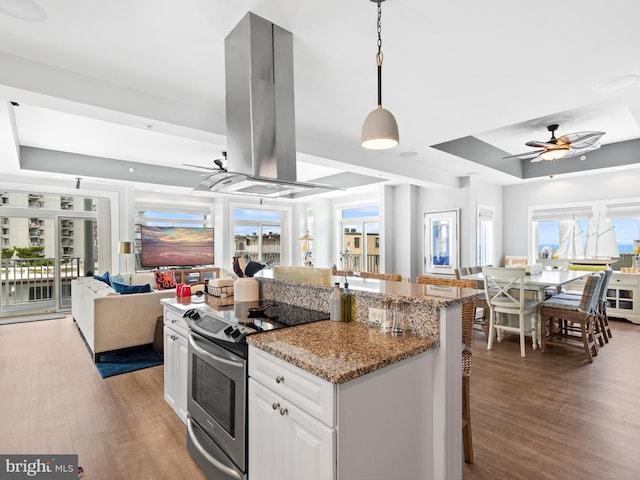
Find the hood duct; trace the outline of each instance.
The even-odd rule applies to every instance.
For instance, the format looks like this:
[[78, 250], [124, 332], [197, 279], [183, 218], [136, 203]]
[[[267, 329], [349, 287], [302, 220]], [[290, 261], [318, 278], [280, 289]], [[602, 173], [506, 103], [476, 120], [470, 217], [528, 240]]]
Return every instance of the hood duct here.
[[332, 186], [298, 182], [296, 172], [295, 124], [293, 68], [293, 37], [291, 33], [249, 11], [225, 39], [226, 118], [227, 126], [227, 172], [221, 171], [209, 177], [207, 189], [213, 192], [291, 198], [338, 189]]

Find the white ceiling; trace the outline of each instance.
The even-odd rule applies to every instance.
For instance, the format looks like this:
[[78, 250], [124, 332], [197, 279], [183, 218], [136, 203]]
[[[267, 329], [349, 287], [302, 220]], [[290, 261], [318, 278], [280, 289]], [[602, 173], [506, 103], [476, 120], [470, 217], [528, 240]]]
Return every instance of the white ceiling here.
[[[523, 180], [430, 147], [471, 135], [511, 154], [527, 151], [526, 140], [548, 140], [547, 123], [560, 123], [559, 134], [585, 130], [604, 130], [603, 144], [640, 138], [640, 83], [611, 91], [607, 83], [621, 76], [640, 75], [640, 37], [637, 33], [640, 3], [635, 0], [613, 0], [605, 4], [589, 0], [514, 2], [509, 0], [440, 2], [388, 0], [383, 3], [382, 29], [384, 58], [383, 105], [397, 117], [401, 138], [399, 147], [379, 153], [359, 147], [360, 129], [366, 114], [376, 106], [376, 5], [369, 0], [265, 0], [97, 1], [34, 0], [47, 13], [44, 22], [24, 21], [3, 13], [14, 0], [0, 0], [0, 97], [6, 101], [0, 110], [0, 165], [4, 172], [51, 177], [51, 172], [28, 172], [21, 168], [14, 144], [184, 169], [183, 163], [210, 166], [225, 148], [224, 37], [249, 10], [294, 33], [295, 98], [299, 180], [308, 181], [344, 170], [427, 186], [456, 188], [460, 177], [472, 174], [499, 184], [519, 183]], [[96, 159], [96, 178], [109, 178], [106, 161]], [[156, 188], [134, 177], [135, 189]]]

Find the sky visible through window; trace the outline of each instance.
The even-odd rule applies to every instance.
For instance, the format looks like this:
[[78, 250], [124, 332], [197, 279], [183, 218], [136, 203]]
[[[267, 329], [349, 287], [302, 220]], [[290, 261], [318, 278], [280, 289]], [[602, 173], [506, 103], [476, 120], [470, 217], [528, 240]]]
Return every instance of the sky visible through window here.
[[259, 224], [263, 224], [263, 236], [270, 233], [280, 235], [281, 231], [280, 225], [282, 217], [282, 212], [278, 211], [245, 209], [235, 208], [234, 213], [235, 222], [242, 221], [243, 223], [248, 221], [254, 223], [250, 225], [235, 224], [233, 233], [237, 236], [248, 236], [257, 234]]
[[[379, 209], [378, 205], [369, 205], [366, 206], [342, 209], [342, 219], [365, 219], [372, 217], [377, 218], [379, 215]], [[367, 223], [367, 234], [379, 234], [379, 224], [377, 223]], [[356, 228], [356, 233], [361, 233], [361, 223], [352, 224], [348, 225], [349, 228]], [[344, 224], [345, 228], [348, 224]]]
[[[615, 229], [616, 239], [620, 253], [633, 253], [633, 241], [640, 239], [640, 219], [636, 218], [615, 218], [610, 221]], [[559, 221], [542, 221], [538, 223], [539, 229], [538, 253], [547, 246], [557, 250], [559, 246], [560, 237], [559, 230]], [[577, 220], [584, 233], [585, 242], [588, 229], [588, 219]]]

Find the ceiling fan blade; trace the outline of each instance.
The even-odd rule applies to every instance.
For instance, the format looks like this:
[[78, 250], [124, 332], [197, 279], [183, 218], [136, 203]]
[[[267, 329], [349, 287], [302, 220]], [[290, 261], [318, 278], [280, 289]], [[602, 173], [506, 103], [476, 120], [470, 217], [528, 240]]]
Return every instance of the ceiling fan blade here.
[[593, 132], [580, 132], [569, 134], [566, 136], [570, 141], [571, 147], [576, 148], [580, 148], [587, 147], [598, 144], [600, 139], [606, 132], [591, 131]]
[[532, 141], [525, 143], [525, 145], [533, 147], [544, 148], [542, 149], [549, 150], [566, 148], [566, 145], [559, 142], [558, 143], [554, 143], [535, 141]]
[[190, 164], [181, 164], [184, 166], [191, 167], [208, 170], [215, 171], [219, 170], [217, 169], [219, 168], [215, 168], [198, 165]]
[[527, 160], [536, 157], [544, 151], [545, 150], [536, 150], [534, 151], [526, 152], [518, 154], [501, 157], [504, 159], [514, 158], [518, 158], [523, 160]]

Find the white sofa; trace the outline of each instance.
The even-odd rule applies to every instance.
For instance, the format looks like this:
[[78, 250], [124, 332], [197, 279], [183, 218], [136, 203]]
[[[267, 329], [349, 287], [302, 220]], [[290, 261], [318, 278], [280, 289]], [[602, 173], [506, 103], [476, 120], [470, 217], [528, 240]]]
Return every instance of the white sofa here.
[[147, 293], [120, 294], [107, 284], [91, 277], [83, 277], [71, 282], [72, 315], [80, 331], [96, 362], [99, 362], [100, 354], [110, 351], [153, 343], [157, 318], [163, 314], [163, 308], [160, 302], [162, 298], [175, 296], [175, 289], [158, 290], [153, 272], [122, 274], [130, 285], [141, 285], [149, 283], [155, 291]]

